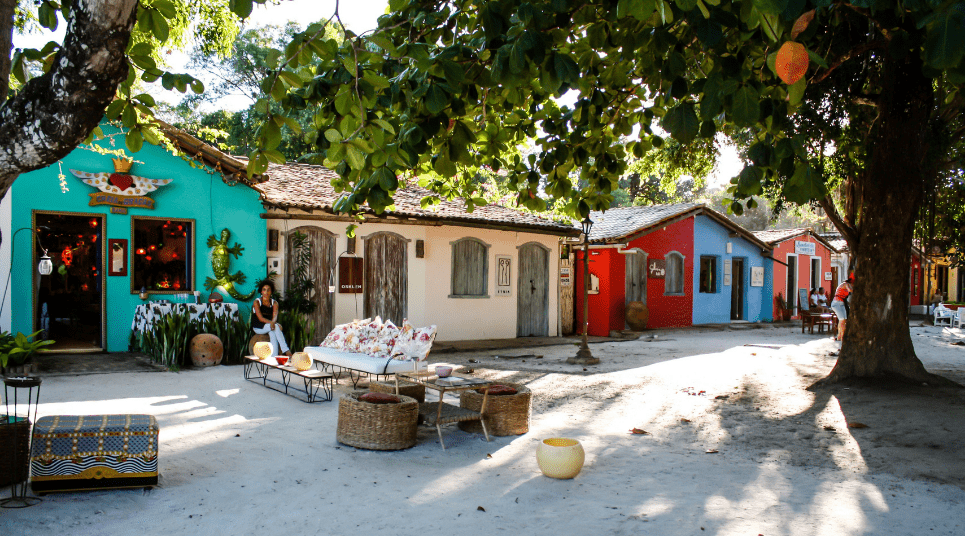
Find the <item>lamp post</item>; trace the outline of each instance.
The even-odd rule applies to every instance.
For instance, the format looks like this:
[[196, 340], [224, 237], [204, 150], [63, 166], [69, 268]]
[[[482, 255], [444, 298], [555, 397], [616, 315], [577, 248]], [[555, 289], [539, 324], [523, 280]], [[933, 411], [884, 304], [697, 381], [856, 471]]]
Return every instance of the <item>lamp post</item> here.
[[593, 221], [587, 216], [581, 223], [584, 239], [583, 280], [583, 333], [581, 346], [576, 355], [567, 359], [567, 363], [571, 364], [588, 365], [598, 364], [601, 360], [593, 356], [588, 346], [587, 336], [588, 328], [588, 297], [590, 282], [588, 255], [589, 251], [589, 235], [593, 225]]

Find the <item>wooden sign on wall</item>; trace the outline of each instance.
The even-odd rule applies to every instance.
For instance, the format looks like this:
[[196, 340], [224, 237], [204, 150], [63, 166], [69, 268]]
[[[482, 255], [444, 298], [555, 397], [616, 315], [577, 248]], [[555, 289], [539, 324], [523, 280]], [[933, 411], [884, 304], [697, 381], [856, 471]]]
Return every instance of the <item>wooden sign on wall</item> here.
[[339, 293], [362, 293], [363, 289], [363, 259], [356, 257], [343, 257], [338, 261], [339, 283]]
[[652, 279], [665, 279], [666, 269], [665, 267], [666, 263], [665, 259], [650, 259], [647, 265], [648, 269], [648, 277]]

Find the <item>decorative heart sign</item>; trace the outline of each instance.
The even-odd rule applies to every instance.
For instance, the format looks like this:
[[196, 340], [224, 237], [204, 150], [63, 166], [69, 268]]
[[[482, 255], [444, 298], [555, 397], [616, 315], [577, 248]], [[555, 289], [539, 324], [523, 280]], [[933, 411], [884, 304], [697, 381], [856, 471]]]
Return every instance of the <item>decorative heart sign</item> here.
[[118, 173], [112, 173], [109, 178], [109, 182], [117, 187], [122, 191], [128, 189], [133, 183], [133, 179], [130, 175], [126, 174]]

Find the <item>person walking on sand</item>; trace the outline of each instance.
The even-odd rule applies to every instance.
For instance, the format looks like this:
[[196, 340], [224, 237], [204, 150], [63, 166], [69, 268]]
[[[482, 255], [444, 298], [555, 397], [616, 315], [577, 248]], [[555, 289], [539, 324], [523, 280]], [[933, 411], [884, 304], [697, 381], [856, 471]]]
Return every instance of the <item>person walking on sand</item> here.
[[848, 303], [850, 296], [853, 291], [853, 283], [854, 277], [852, 273], [836, 290], [831, 304], [831, 308], [837, 316], [839, 320], [838, 327], [838, 331], [835, 340], [842, 341], [845, 331], [849, 310]]
[[259, 284], [260, 297], [254, 300], [252, 312], [252, 327], [255, 334], [268, 334], [273, 348], [273, 355], [283, 355], [291, 356], [291, 352], [284, 337], [281, 325], [277, 323], [279, 308], [278, 302], [272, 298], [275, 288], [271, 280], [266, 279]]

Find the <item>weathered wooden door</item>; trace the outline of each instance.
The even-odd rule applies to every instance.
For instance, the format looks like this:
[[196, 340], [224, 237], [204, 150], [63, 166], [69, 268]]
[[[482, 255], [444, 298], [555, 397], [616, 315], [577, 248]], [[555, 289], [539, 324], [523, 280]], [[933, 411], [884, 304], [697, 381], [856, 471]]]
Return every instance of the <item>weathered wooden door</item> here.
[[548, 336], [549, 271], [549, 249], [538, 243], [528, 243], [518, 248], [519, 254], [517, 317], [517, 336]]
[[[328, 292], [330, 273], [335, 261], [336, 238], [334, 234], [322, 228], [310, 226], [303, 226], [290, 231], [286, 239], [286, 263], [285, 284], [287, 292], [295, 280], [295, 274], [300, 262], [299, 254], [308, 254], [306, 277], [315, 283], [309, 297], [316, 305], [315, 311], [309, 316], [309, 320], [314, 323], [315, 329], [313, 337], [307, 341], [311, 345], [319, 345], [333, 328], [333, 295]], [[307, 236], [307, 248], [302, 252], [294, 250], [292, 237], [296, 231]]]
[[625, 307], [631, 302], [636, 301], [641, 302], [646, 306], [647, 300], [647, 254], [641, 251], [638, 251], [634, 253], [625, 255]]
[[368, 318], [379, 316], [384, 320], [391, 320], [397, 325], [401, 325], [407, 314], [407, 240], [398, 234], [386, 232], [380, 232], [364, 237], [364, 316]]
[[743, 259], [737, 258], [731, 259], [732, 267], [732, 284], [731, 289], [732, 293], [731, 300], [731, 312], [730, 316], [731, 320], [744, 320], [744, 295], [745, 291], [744, 268], [744, 264]]

